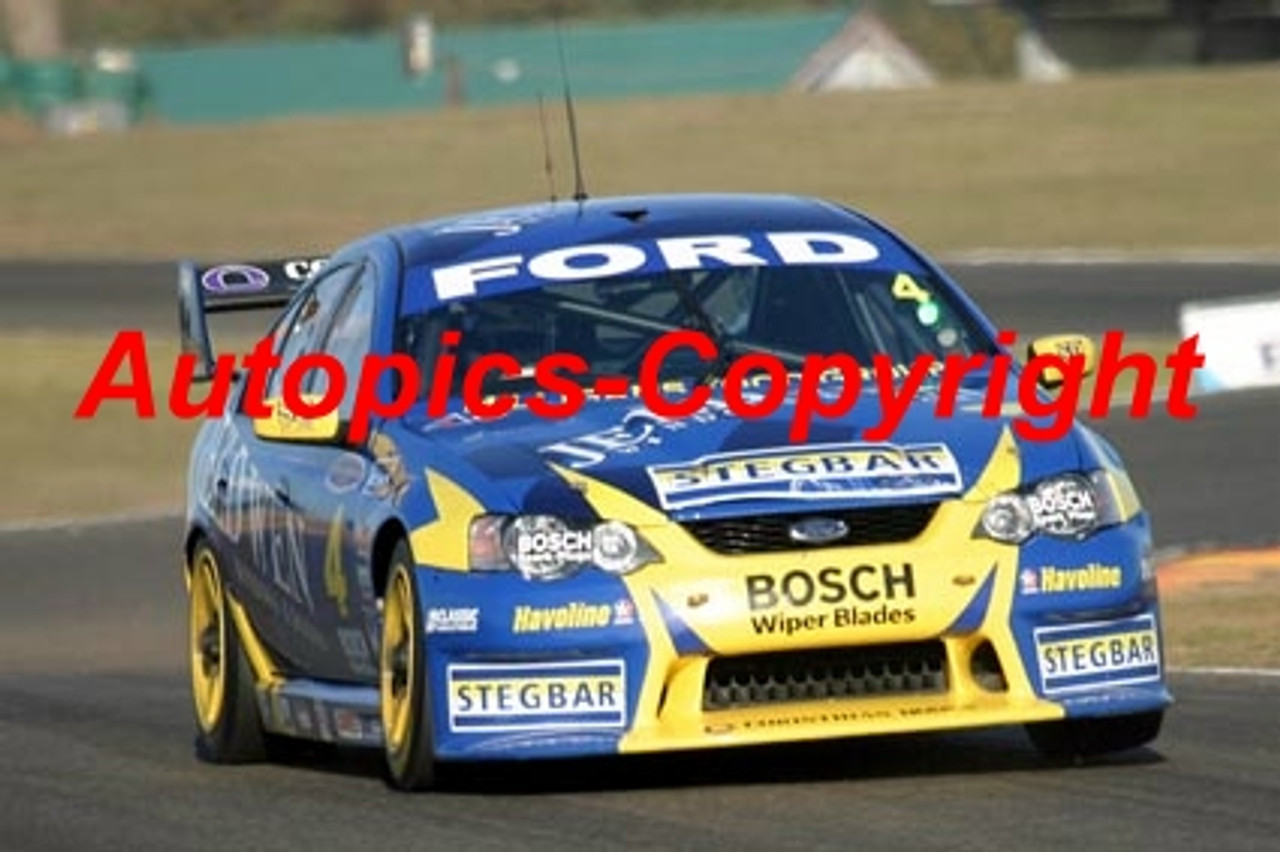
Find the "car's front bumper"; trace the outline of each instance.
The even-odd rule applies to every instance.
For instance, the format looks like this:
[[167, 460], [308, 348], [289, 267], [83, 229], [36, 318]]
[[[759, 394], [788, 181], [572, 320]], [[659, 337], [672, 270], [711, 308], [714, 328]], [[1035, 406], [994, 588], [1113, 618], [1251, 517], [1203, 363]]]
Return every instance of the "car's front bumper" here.
[[[419, 568], [437, 754], [448, 759], [543, 757], [690, 749], [989, 726], [1141, 712], [1165, 707], [1171, 700], [1164, 683], [1159, 611], [1148, 564], [1149, 542], [1145, 514], [1077, 543], [1040, 539], [1019, 548], [971, 539], [971, 512], [960, 506], [939, 515], [927, 535], [910, 544], [755, 556], [670, 555], [678, 546], [649, 531], [669, 560], [622, 579], [591, 570], [566, 580], [534, 583], [512, 574], [476, 574]], [[808, 580], [785, 577], [795, 571], [815, 576], [834, 565], [839, 584], [817, 585], [806, 606], [792, 606], [784, 592], [803, 599]], [[716, 661], [752, 661], [717, 683], [743, 687], [714, 694]], [[747, 577], [772, 576], [773, 599], [757, 590], [753, 605], [778, 604], [753, 612]], [[924, 678], [920, 655], [925, 648], [942, 677]], [[777, 676], [777, 660], [796, 666], [793, 682]], [[913, 566], [909, 599], [900, 572], [904, 565]], [[860, 566], [876, 567], [851, 579]]]

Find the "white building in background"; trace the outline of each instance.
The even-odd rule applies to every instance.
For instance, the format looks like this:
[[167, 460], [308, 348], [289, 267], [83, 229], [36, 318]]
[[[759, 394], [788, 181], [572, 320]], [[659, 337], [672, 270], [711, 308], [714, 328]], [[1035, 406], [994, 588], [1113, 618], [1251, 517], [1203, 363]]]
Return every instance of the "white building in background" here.
[[853, 16], [835, 35], [822, 45], [796, 73], [791, 80], [792, 87], [805, 91], [911, 88], [936, 85], [937, 77], [927, 63], [884, 24], [874, 12], [864, 9]]
[[1031, 82], [1059, 82], [1070, 78], [1072, 74], [1070, 66], [1052, 50], [1038, 32], [1028, 26], [1019, 34], [1016, 44], [1017, 65], [1019, 78]]

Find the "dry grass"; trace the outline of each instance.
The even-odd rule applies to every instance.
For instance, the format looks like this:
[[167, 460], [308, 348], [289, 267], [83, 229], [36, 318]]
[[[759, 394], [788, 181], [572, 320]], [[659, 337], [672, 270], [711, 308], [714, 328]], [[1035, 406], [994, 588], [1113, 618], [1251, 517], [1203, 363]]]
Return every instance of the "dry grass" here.
[[[38, 333], [0, 336], [0, 362], [8, 367], [0, 375], [0, 409], [9, 414], [0, 420], [0, 445], [6, 449], [5, 487], [0, 490], [0, 521], [154, 511], [174, 511], [181, 508], [188, 453], [199, 422], [181, 422], [168, 413], [168, 399], [178, 347], [175, 339], [147, 337], [147, 358], [157, 417], [140, 420], [130, 402], [105, 400], [92, 418], [78, 419], [73, 415], [110, 345], [115, 332], [105, 331], [84, 335]], [[222, 352], [247, 352], [252, 341], [227, 335]], [[114, 380], [122, 385], [129, 381], [130, 373], [123, 367]], [[196, 389], [191, 395], [199, 400], [202, 390]]]
[[1169, 663], [1175, 666], [1219, 666], [1280, 668], [1280, 553], [1275, 553], [1270, 568], [1241, 574], [1231, 571], [1225, 560], [1217, 568], [1220, 575], [1191, 584], [1176, 586], [1162, 594], [1166, 650]]
[[[1280, 247], [1280, 69], [1271, 68], [1090, 78], [1051, 87], [989, 82], [902, 93], [743, 96], [582, 103], [580, 119], [588, 180], [595, 194], [690, 190], [759, 190], [819, 194], [869, 210], [934, 250], [979, 247]], [[324, 249], [391, 222], [538, 198], [546, 194], [536, 111], [523, 107], [373, 117], [306, 119], [217, 128], [148, 127], [124, 136], [44, 141], [18, 129], [0, 130], [0, 256], [47, 257], [240, 256]], [[561, 193], [567, 183], [568, 164], [560, 157]]]
[[[104, 404], [93, 420], [74, 420], [73, 413], [111, 341], [111, 331], [76, 339], [45, 334], [0, 338], [0, 362], [6, 365], [0, 389], [0, 404], [7, 415], [0, 419], [0, 445], [6, 448], [6, 484], [0, 492], [0, 518], [67, 516], [152, 509], [174, 509], [181, 505], [186, 455], [196, 425], [178, 422], [166, 415], [154, 420], [138, 420], [130, 406], [120, 403]], [[158, 387], [158, 406], [163, 408], [169, 383], [163, 365], [172, 364], [178, 348], [171, 342], [148, 341], [153, 381]]]

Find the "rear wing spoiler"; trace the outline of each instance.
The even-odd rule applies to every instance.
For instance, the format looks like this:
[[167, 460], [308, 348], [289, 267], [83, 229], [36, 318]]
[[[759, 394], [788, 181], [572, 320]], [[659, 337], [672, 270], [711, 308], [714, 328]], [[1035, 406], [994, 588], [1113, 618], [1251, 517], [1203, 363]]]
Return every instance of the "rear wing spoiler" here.
[[214, 356], [206, 318], [208, 314], [231, 311], [283, 308], [314, 272], [323, 267], [326, 258], [312, 258], [199, 266], [190, 261], [180, 262], [178, 269], [178, 284], [179, 322], [182, 354], [195, 354], [197, 363], [193, 378], [197, 380], [209, 380], [214, 373]]

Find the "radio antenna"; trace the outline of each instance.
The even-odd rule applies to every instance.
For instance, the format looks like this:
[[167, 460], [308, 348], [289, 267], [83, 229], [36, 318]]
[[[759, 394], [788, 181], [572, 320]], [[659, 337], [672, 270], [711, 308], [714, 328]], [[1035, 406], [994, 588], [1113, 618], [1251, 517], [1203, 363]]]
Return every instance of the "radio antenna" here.
[[538, 104], [538, 113], [541, 132], [544, 156], [544, 170], [548, 184], [551, 202], [557, 202], [557, 196], [554, 173], [554, 167], [550, 144], [547, 121], [545, 113], [543, 92], [539, 91], [537, 100]]
[[555, 24], [556, 37], [563, 92], [574, 171], [574, 185], [573, 200], [579, 202], [587, 200], [588, 196], [585, 186], [582, 169], [573, 98], [571, 90], [560, 22], [557, 17]]

